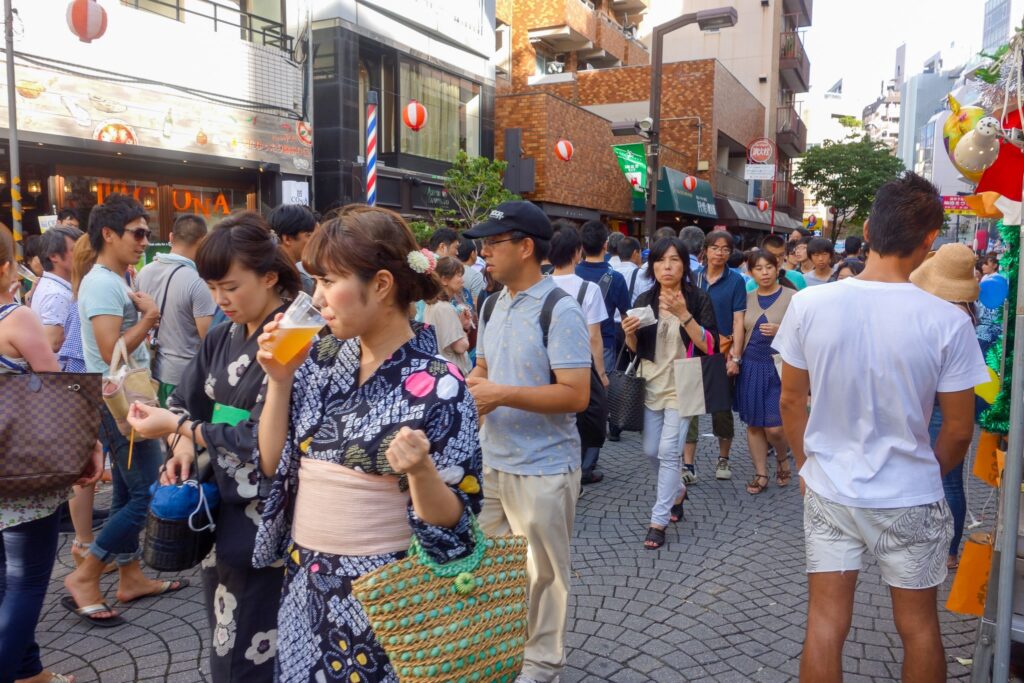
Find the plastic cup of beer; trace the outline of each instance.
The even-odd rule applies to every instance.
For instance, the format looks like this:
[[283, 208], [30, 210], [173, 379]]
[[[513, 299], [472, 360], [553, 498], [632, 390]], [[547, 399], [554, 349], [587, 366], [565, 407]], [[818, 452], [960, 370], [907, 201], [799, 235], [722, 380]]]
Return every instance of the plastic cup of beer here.
[[274, 342], [270, 350], [275, 359], [282, 364], [287, 364], [306, 346], [319, 330], [323, 328], [326, 323], [314, 305], [310, 296], [304, 292], [300, 292], [284, 313], [276, 332]]

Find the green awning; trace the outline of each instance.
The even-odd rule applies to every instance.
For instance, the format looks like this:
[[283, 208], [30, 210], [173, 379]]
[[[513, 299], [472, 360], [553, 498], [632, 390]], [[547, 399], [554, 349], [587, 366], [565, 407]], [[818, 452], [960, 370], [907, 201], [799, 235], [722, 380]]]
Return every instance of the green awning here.
[[[672, 212], [694, 216], [716, 219], [718, 215], [716, 211], [714, 195], [710, 183], [704, 180], [696, 179], [696, 187], [692, 192], [684, 188], [684, 184], [687, 174], [670, 167], [661, 167], [659, 176], [657, 196], [657, 212]], [[633, 211], [640, 212], [645, 210], [643, 198], [633, 198]]]

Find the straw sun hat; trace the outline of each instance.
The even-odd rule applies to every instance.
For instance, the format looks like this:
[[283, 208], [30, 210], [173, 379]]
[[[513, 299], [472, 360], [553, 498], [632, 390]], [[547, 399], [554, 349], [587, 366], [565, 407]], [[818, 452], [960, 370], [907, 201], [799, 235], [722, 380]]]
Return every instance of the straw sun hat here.
[[926, 291], [942, 299], [952, 302], [974, 302], [979, 297], [979, 285], [975, 277], [975, 268], [976, 258], [972, 249], [964, 244], [944, 244], [936, 251], [930, 253], [925, 261], [910, 276], [911, 282]]

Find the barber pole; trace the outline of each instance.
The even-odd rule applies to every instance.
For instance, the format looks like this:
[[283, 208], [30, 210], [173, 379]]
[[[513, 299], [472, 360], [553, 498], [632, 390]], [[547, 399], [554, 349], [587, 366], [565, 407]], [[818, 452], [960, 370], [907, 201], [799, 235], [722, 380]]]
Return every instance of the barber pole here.
[[687, 191], [692, 192], [696, 189], [697, 185], [697, 178], [691, 175], [688, 175], [684, 177], [682, 184], [683, 188]]
[[367, 93], [367, 130], [366, 153], [367, 172], [366, 177], [366, 203], [371, 206], [375, 206], [377, 197], [376, 186], [377, 176], [376, 172], [377, 156], [377, 93], [373, 91]]

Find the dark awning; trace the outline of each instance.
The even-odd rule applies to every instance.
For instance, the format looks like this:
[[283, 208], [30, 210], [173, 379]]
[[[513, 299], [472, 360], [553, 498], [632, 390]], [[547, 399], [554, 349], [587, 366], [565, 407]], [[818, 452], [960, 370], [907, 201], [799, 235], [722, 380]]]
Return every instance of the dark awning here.
[[[721, 222], [730, 227], [739, 227], [767, 231], [771, 231], [771, 211], [760, 211], [756, 206], [723, 197], [716, 197], [715, 200]], [[780, 231], [790, 231], [803, 225], [779, 209], [775, 211], [775, 230]]]
[[[657, 212], [677, 213], [714, 219], [718, 217], [713, 193], [709, 182], [697, 178], [695, 188], [692, 192], [684, 188], [684, 180], [689, 175], [670, 167], [661, 167], [657, 187]], [[644, 199], [640, 197], [633, 200], [633, 211], [644, 211]]]

